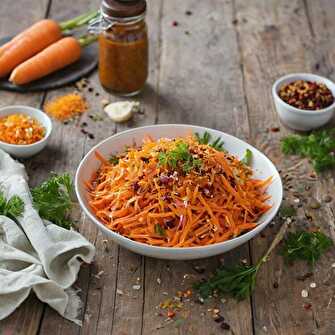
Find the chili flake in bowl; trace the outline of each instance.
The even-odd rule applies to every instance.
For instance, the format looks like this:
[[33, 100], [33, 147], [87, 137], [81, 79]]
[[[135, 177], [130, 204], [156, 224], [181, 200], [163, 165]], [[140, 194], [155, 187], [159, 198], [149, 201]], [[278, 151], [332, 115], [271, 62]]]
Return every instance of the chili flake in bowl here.
[[335, 111], [335, 85], [331, 80], [317, 75], [305, 73], [296, 73], [284, 76], [280, 78], [273, 84], [272, 91], [275, 106], [280, 119], [284, 124], [293, 129], [303, 131], [307, 131], [321, 127], [331, 120]]
[[13, 114], [1, 117], [0, 118], [0, 141], [5, 142], [10, 144], [25, 145], [32, 144], [37, 142], [41, 140], [45, 135], [45, 128], [34, 118], [28, 115], [22, 114]]
[[52, 131], [52, 124], [50, 118], [40, 110], [26, 106], [9, 106], [0, 108], [0, 148], [12, 155], [16, 157], [23, 158], [31, 157], [39, 152], [46, 146]]
[[334, 97], [332, 93], [325, 84], [303, 80], [297, 80], [290, 83], [284, 85], [280, 88], [279, 93], [279, 97], [288, 104], [294, 107], [305, 110], [318, 110], [323, 109], [328, 107], [334, 103]]

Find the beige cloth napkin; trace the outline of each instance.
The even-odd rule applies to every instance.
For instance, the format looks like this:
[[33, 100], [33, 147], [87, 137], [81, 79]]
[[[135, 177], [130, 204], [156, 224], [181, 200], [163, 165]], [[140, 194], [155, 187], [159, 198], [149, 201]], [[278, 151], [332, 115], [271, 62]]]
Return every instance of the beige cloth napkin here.
[[23, 165], [15, 161], [6, 153], [0, 149], [0, 186], [7, 199], [17, 194], [24, 202], [25, 206], [24, 214], [18, 219], [18, 224], [5, 216], [0, 216], [0, 320], [4, 319], [14, 311], [28, 296], [32, 289], [39, 299], [54, 308], [60, 314], [71, 321], [81, 324], [78, 315], [81, 305], [77, 292], [71, 287], [76, 280], [82, 261], [89, 263], [93, 260], [95, 250], [93, 245], [77, 232], [67, 230], [41, 219], [33, 207], [29, 188], [27, 183], [28, 179]]

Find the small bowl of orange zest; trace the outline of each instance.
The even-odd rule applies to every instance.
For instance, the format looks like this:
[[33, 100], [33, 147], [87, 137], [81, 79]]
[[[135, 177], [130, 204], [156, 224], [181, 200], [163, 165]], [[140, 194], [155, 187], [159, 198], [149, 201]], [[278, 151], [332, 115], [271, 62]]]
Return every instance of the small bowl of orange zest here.
[[50, 119], [46, 114], [39, 110], [28, 106], [8, 106], [0, 109], [0, 148], [12, 155], [19, 158], [25, 158], [33, 156], [42, 150], [47, 144], [52, 128], [52, 124]]

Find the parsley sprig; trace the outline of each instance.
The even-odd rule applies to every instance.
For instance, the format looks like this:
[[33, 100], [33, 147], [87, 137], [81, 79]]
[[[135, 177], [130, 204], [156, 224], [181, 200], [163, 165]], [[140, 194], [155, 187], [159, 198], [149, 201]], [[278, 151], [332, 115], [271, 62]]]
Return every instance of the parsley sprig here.
[[284, 222], [269, 248], [262, 258], [254, 265], [250, 265], [240, 264], [232, 267], [224, 266], [220, 267], [213, 276], [207, 280], [195, 284], [194, 287], [202, 298], [207, 298], [216, 293], [221, 296], [224, 295], [229, 295], [238, 300], [242, 300], [245, 299], [251, 295], [255, 287], [257, 274], [262, 265], [267, 261], [272, 251], [280, 242], [283, 238], [288, 226], [288, 222]]
[[16, 195], [11, 197], [8, 201], [2, 191], [0, 191], [0, 215], [3, 215], [8, 217], [14, 220], [22, 215], [24, 210], [24, 203], [22, 199]]
[[222, 138], [218, 137], [212, 142], [212, 136], [209, 132], [205, 131], [202, 136], [198, 133], [195, 133], [196, 138], [199, 143], [202, 144], [208, 145], [212, 147], [218, 151], [225, 151], [224, 146], [223, 148], [224, 142], [220, 139]]
[[160, 152], [158, 157], [160, 166], [167, 166], [176, 170], [179, 166], [185, 174], [189, 173], [192, 169], [196, 168], [200, 168], [203, 162], [199, 159], [194, 158], [192, 154], [190, 153], [188, 143], [181, 142], [176, 145], [175, 149], [167, 152]]
[[310, 159], [313, 166], [316, 172], [320, 172], [335, 167], [335, 128], [331, 129], [314, 132], [307, 136], [293, 135], [288, 136], [281, 140], [281, 148], [284, 154], [299, 155]]
[[297, 260], [302, 260], [307, 261], [310, 265], [314, 266], [316, 262], [322, 255], [325, 252], [334, 244], [331, 239], [321, 232], [313, 232], [299, 231], [294, 233], [288, 233], [287, 237], [284, 242], [283, 248], [281, 250], [281, 254], [287, 262], [291, 262]]
[[62, 227], [69, 229], [72, 223], [68, 218], [69, 212], [73, 205], [73, 185], [72, 180], [69, 174], [65, 174], [60, 176], [56, 175], [53, 176], [31, 191], [35, 208], [37, 209], [41, 218], [48, 220]]

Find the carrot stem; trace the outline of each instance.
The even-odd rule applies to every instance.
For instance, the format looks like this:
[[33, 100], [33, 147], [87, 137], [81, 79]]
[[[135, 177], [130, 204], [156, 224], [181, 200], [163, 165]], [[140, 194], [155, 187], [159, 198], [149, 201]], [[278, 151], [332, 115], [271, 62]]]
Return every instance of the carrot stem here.
[[83, 36], [79, 38], [78, 37], [78, 41], [81, 47], [85, 47], [91, 44], [97, 40], [97, 36], [95, 35], [85, 35]]
[[59, 25], [62, 31], [66, 31], [74, 29], [82, 26], [86, 24], [93, 19], [98, 15], [99, 11], [95, 10], [90, 12], [89, 12], [76, 17], [70, 20], [60, 23]]

